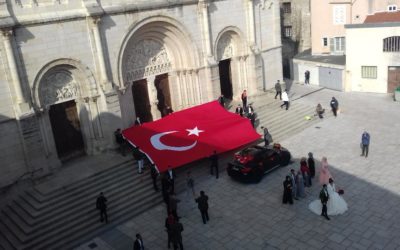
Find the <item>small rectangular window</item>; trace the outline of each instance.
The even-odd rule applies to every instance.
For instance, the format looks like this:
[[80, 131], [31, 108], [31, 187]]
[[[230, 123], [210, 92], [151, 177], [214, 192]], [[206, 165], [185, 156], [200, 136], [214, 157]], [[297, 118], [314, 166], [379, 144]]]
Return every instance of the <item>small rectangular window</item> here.
[[376, 79], [377, 77], [377, 66], [362, 66], [361, 69], [361, 77], [363, 78], [372, 79]]
[[329, 38], [325, 37], [323, 39], [323, 46], [326, 47], [328, 46], [328, 39]]
[[284, 13], [291, 13], [291, 3], [289, 2], [284, 3], [282, 4], [283, 12]]
[[340, 25], [345, 24], [346, 20], [346, 6], [344, 5], [338, 5], [333, 7], [333, 24], [338, 25]]

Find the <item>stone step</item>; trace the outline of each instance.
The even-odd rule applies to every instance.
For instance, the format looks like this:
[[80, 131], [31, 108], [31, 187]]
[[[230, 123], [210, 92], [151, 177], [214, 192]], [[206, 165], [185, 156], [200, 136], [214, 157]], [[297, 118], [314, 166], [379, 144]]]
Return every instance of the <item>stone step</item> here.
[[[48, 217], [52, 217], [57, 214], [63, 211], [70, 209], [70, 207], [75, 207], [80, 204], [82, 200], [86, 200], [90, 196], [94, 201], [100, 191], [107, 192], [111, 191], [119, 186], [124, 185], [131, 185], [140, 178], [138, 176], [136, 179], [136, 175], [132, 173], [132, 169], [128, 169], [131, 171], [124, 174], [125, 175], [110, 181], [99, 183], [93, 187], [89, 188], [86, 188], [77, 195], [69, 199], [63, 200], [58, 203], [51, 203], [51, 206], [44, 207], [41, 211], [34, 211], [30, 210], [29, 214], [30, 213], [35, 220], [36, 218], [36, 223], [39, 223], [38, 219], [39, 215], [42, 219], [42, 220]], [[33, 220], [29, 220], [28, 224], [34, 225]]]
[[131, 160], [122, 163], [116, 166], [111, 169], [108, 169], [88, 178], [76, 182], [62, 188], [59, 188], [51, 192], [43, 194], [39, 190], [35, 189], [26, 193], [34, 200], [40, 203], [53, 202], [58, 202], [58, 200], [62, 200], [68, 197], [74, 196], [82, 190], [82, 187], [86, 188], [93, 185], [106, 180], [112, 179], [116, 176], [126, 172], [128, 170], [127, 166], [131, 164], [132, 168], [135, 162]]
[[[47, 232], [64, 226], [71, 220], [77, 221], [81, 220], [82, 213], [91, 213], [92, 211], [96, 212], [95, 207], [95, 201], [98, 194], [96, 191], [93, 197], [89, 197], [85, 200], [81, 200], [81, 204], [75, 207], [73, 206], [67, 210], [56, 213], [52, 216], [48, 216], [33, 227], [23, 228], [22, 232], [26, 237], [21, 239], [22, 242], [26, 242], [28, 238], [36, 238], [43, 234], [47, 233]], [[148, 191], [151, 185], [150, 181], [145, 181], [139, 184], [132, 181], [133, 184], [128, 186], [124, 185], [122, 190], [121, 188], [109, 193], [109, 200], [110, 204], [118, 204], [125, 201], [127, 198], [125, 197], [130, 197], [133, 195], [140, 195], [144, 192]], [[21, 228], [21, 224], [19, 228]]]

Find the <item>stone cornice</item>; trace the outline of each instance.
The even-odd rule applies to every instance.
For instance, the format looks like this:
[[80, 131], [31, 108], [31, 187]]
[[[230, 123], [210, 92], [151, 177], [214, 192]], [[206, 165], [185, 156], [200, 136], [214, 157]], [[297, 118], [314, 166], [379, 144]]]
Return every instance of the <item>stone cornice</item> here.
[[132, 3], [128, 1], [118, 4], [111, 4], [111, 1], [107, 0], [95, 1], [97, 0], [82, 0], [82, 7], [63, 5], [62, 7], [55, 5], [53, 11], [48, 5], [45, 12], [40, 11], [41, 7], [39, 6], [28, 8], [22, 8], [13, 2], [9, 8], [13, 8], [12, 15], [9, 13], [6, 0], [0, 0], [0, 28], [40, 24], [84, 19], [89, 16], [115, 15], [132, 12], [136, 12], [150, 10], [168, 8], [185, 5], [197, 5], [200, 0], [164, 0], [163, 2], [151, 3], [153, 1], [143, 1], [139, 3]]

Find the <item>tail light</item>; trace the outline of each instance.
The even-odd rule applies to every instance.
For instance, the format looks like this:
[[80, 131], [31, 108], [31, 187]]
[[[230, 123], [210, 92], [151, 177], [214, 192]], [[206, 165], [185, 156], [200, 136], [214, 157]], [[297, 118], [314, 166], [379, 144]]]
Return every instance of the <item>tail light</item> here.
[[245, 174], [249, 173], [251, 170], [251, 168], [247, 167], [243, 167], [245, 168], [240, 169], [241, 172]]
[[253, 159], [253, 156], [249, 155], [243, 155], [245, 156], [238, 154], [236, 155], [235, 156], [236, 160], [240, 162], [241, 164], [245, 164], [247, 163]]

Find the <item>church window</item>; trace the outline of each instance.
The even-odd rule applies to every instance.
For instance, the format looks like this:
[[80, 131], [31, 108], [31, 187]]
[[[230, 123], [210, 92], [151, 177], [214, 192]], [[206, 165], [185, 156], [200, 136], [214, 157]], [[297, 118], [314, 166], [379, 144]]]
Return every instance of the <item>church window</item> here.
[[292, 35], [292, 26], [284, 26], [284, 37], [290, 38]]
[[291, 13], [291, 4], [290, 2], [286, 2], [282, 4], [283, 12], [283, 13], [287, 14]]

